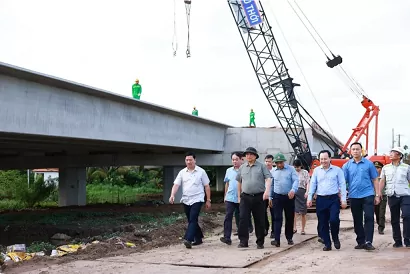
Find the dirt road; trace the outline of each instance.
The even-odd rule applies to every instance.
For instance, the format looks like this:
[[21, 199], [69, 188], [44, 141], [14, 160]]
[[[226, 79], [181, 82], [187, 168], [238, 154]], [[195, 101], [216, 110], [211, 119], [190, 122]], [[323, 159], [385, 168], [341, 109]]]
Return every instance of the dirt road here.
[[236, 247], [238, 240], [234, 240], [232, 246], [227, 246], [219, 242], [219, 235], [210, 236], [202, 246], [195, 247], [191, 250], [187, 250], [181, 245], [159, 248], [143, 253], [136, 253], [125, 256], [103, 258], [96, 260], [81, 260], [59, 265], [53, 265], [49, 267], [20, 273], [34, 274], [69, 273], [97, 273], [101, 274], [118, 273], [203, 273], [269, 273], [273, 272], [278, 273], [391, 273], [410, 273], [410, 248], [393, 249], [390, 223], [388, 223], [385, 235], [375, 234], [374, 245], [377, 249], [371, 252], [360, 250], [354, 250], [355, 243], [355, 235], [353, 231], [350, 210], [343, 210], [341, 217], [341, 225], [342, 231], [340, 237], [342, 249], [326, 252], [322, 251], [323, 245], [317, 242], [316, 233], [316, 221], [313, 217], [308, 220], [307, 235], [294, 234], [295, 246], [285, 245], [286, 241], [282, 240], [282, 247], [277, 248], [270, 245], [270, 239], [266, 238], [265, 249], [261, 250], [256, 249], [255, 238], [251, 237], [249, 249], [240, 249]]

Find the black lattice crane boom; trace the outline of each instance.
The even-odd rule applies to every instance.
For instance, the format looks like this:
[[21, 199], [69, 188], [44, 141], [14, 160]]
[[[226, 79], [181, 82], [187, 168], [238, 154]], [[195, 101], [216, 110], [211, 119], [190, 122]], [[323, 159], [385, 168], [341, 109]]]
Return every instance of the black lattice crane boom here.
[[307, 170], [309, 170], [313, 159], [307, 138], [303, 123], [303, 118], [299, 111], [298, 103], [295, 97], [294, 88], [299, 85], [294, 83], [290, 76], [277, 44], [270, 25], [267, 18], [260, 1], [258, 6], [255, 1], [243, 0], [227, 0], [251, 62], [259, 83], [287, 138], [292, 147], [296, 157], [300, 159]]

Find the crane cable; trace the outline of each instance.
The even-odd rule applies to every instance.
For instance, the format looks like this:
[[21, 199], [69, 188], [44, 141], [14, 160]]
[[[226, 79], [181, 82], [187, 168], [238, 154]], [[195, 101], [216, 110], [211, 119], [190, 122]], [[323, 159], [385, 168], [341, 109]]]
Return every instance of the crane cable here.
[[291, 4], [289, 0], [287, 1], [289, 5], [297, 16], [306, 29], [310, 34], [311, 36], [314, 40], [320, 49], [324, 54], [327, 58], [329, 58], [328, 56], [322, 47], [316, 39], [313, 34], [309, 29], [305, 23], [295, 9]]
[[[267, 1], [269, 10], [272, 14], [284, 39], [284, 40], [292, 55], [300, 71], [303, 78], [306, 83], [306, 85], [312, 96], [328, 127], [331, 133], [334, 135], [333, 131], [330, 125], [330, 124], [326, 118], [320, 105], [310, 86], [304, 73], [298, 61], [297, 60], [295, 55], [286, 38], [286, 37], [272, 8], [269, 1]], [[298, 98], [297, 98], [300, 103], [302, 101]], [[294, 94], [298, 97], [296, 93]]]
[[177, 37], [176, 20], [176, 0], [174, 0], [174, 32], [172, 40], [173, 56], [175, 57], [177, 53], [178, 46]]
[[[358, 85], [357, 81], [353, 80], [355, 79], [349, 75], [340, 63], [339, 65], [340, 69], [339, 73], [344, 74], [350, 82], [351, 83], [346, 86], [352, 91], [354, 95], [359, 98], [366, 94], [365, 93], [363, 89]], [[290, 2], [290, 0], [287, 0], [287, 2], [311, 36], [324, 54], [329, 60], [329, 58], [322, 46], [321, 47], [319, 43], [305, 23], [300, 16], [296, 10]], [[324, 40], [313, 25], [309, 19], [303, 11], [301, 7], [297, 4], [296, 0], [293, 0], [295, 4], [300, 11], [301, 13], [310, 25], [329, 52], [334, 56], [333, 52], [331, 50]], [[344, 83], [346, 84], [345, 80]]]
[[[298, 8], [301, 12], [302, 14], [306, 19], [313, 29], [325, 46], [329, 51], [332, 55], [334, 55], [333, 53], [321, 36], [311, 22], [300, 7], [296, 1], [297, 0], [294, 0], [294, 2]], [[289, 5], [290, 4], [289, 0], [288, 1]]]
[[191, 4], [191, 0], [184, 0], [186, 11], [187, 23], [188, 31], [187, 44], [187, 48], [186, 52], [187, 58], [191, 57], [190, 50], [190, 16]]

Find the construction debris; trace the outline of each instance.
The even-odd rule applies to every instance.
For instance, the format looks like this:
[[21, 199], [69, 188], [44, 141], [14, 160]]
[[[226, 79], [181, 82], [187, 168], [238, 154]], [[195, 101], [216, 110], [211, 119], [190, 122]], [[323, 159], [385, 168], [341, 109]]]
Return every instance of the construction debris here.
[[[16, 244], [8, 247], [6, 253], [0, 253], [0, 261], [5, 262], [11, 261], [15, 262], [26, 261], [31, 259], [36, 256], [45, 256], [45, 252], [41, 251], [42, 252], [30, 253], [26, 252], [26, 248], [25, 244]], [[88, 246], [98, 244], [101, 242], [99, 241], [95, 241], [85, 244], [74, 244], [62, 245], [51, 251], [50, 257], [60, 257], [64, 256], [68, 254], [74, 253], [81, 249], [86, 249]], [[130, 248], [134, 248], [137, 246], [133, 243], [129, 242], [124, 242], [120, 237], [116, 237], [112, 238], [118, 242], [115, 244]]]

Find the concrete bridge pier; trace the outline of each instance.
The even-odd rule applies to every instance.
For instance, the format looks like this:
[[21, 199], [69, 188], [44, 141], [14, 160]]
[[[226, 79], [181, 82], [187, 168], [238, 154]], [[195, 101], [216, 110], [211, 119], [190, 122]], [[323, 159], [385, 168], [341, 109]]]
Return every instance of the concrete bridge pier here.
[[[180, 170], [184, 168], [184, 166], [164, 166], [163, 169], [163, 190], [164, 188], [163, 195], [163, 201], [167, 204], [169, 204], [169, 199], [173, 185], [173, 183], [178, 174]], [[175, 196], [175, 204], [179, 204], [182, 197], [182, 187], [180, 186]]]
[[226, 173], [226, 169], [229, 167], [223, 167], [219, 166], [217, 167], [216, 168], [216, 191], [219, 192], [223, 192], [225, 187], [224, 178]]
[[82, 206], [86, 206], [86, 167], [80, 168], [59, 168], [59, 207], [77, 205]]

